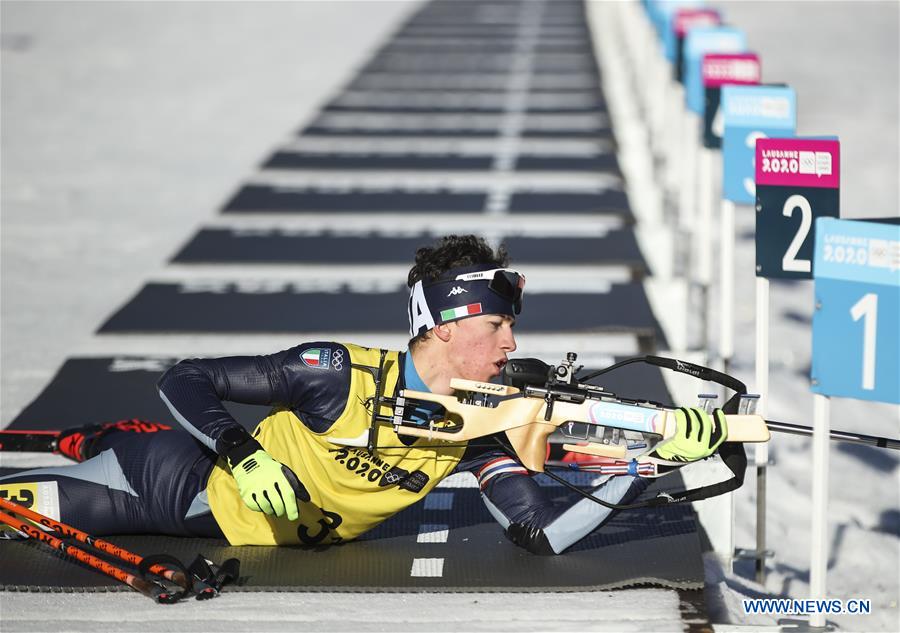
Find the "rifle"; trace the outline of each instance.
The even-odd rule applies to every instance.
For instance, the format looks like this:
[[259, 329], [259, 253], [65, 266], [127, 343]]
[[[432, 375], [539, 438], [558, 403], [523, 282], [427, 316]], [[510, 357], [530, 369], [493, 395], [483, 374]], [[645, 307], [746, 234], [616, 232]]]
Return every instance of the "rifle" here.
[[[770, 436], [764, 420], [750, 410], [758, 396], [748, 396], [745, 385], [733, 377], [690, 363], [652, 356], [630, 359], [577, 380], [576, 354], [570, 352], [559, 366], [550, 366], [537, 359], [510, 360], [503, 370], [504, 385], [453, 378], [450, 384], [456, 395], [443, 395], [404, 389], [392, 396], [384, 395], [385, 353], [376, 367], [352, 365], [370, 374], [375, 382], [375, 394], [371, 399], [370, 427], [366, 437], [342, 442], [366, 447], [373, 456], [377, 453], [380, 425], [391, 425], [396, 434], [431, 439], [435, 448], [465, 445], [475, 438], [489, 438], [532, 472], [542, 473], [595, 502], [617, 510], [699, 500], [734, 490], [742, 486], [747, 462], [742, 442], [767, 442]], [[738, 392], [725, 406], [729, 435], [717, 451], [733, 476], [728, 480], [671, 495], [661, 491], [655, 498], [629, 505], [609, 504], [545, 469], [548, 437], [556, 430], [571, 441], [562, 446], [566, 450], [607, 460], [609, 474], [660, 476], [681, 466], [650, 456], [659, 443], [671, 437], [678, 430], [673, 409], [652, 401], [621, 398], [603, 388], [580, 382], [631, 362], [648, 362], [717, 382]], [[381, 413], [384, 406], [392, 411], [391, 416]], [[511, 445], [499, 438], [504, 432]]]
[[[391, 425], [396, 434], [435, 440], [434, 448], [458, 446], [479, 438], [489, 438], [532, 472], [542, 473], [603, 506], [622, 509], [701, 500], [735, 490], [742, 485], [747, 464], [743, 443], [769, 441], [771, 430], [790, 433], [811, 434], [812, 428], [765, 420], [754, 412], [759, 395], [749, 394], [744, 383], [730, 375], [689, 362], [650, 355], [628, 359], [588, 375], [576, 376], [582, 367], [576, 367], [577, 354], [569, 352], [561, 363], [555, 367], [536, 359], [511, 359], [503, 369], [503, 385], [460, 379], [450, 380], [456, 395], [442, 395], [405, 389], [387, 397], [381, 388], [384, 361], [377, 367], [353, 366], [370, 372], [376, 383], [368, 437], [359, 444], [375, 455], [380, 425]], [[609, 504], [550, 472], [546, 463], [548, 438], [555, 432], [563, 438], [563, 450], [593, 457], [606, 463], [605, 473], [651, 477], [665, 475], [685, 464], [665, 461], [651, 455], [658, 445], [674, 435], [677, 429], [675, 409], [649, 400], [624, 398], [586, 381], [627, 364], [643, 362], [716, 383], [736, 392], [723, 406], [729, 433], [716, 452], [733, 475], [728, 480], [672, 494], [661, 491], [655, 498], [629, 505]], [[898, 440], [832, 430], [831, 439], [900, 449]], [[383, 407], [389, 407], [391, 415], [381, 413]], [[504, 433], [510, 444], [499, 437]]]
[[[576, 376], [576, 354], [570, 352], [563, 362], [554, 367], [535, 359], [511, 360], [504, 369], [504, 385], [452, 378], [450, 385], [458, 394], [452, 396], [405, 390], [400, 391], [392, 402], [394, 414], [391, 421], [397, 434], [446, 441], [462, 442], [504, 432], [520, 462], [532, 472], [545, 472], [546, 444], [550, 435], [557, 431], [564, 439], [563, 449], [570, 452], [628, 462], [669, 464], [650, 456], [657, 446], [676, 433], [675, 410], [655, 402], [622, 398], [602, 387], [581, 382]], [[755, 398], [742, 389], [744, 398], [740, 399], [744, 412], [727, 414], [728, 430], [727, 442], [764, 442], [770, 439], [770, 433], [762, 417], [748, 410]], [[420, 415], [425, 407], [435, 411], [426, 421]]]

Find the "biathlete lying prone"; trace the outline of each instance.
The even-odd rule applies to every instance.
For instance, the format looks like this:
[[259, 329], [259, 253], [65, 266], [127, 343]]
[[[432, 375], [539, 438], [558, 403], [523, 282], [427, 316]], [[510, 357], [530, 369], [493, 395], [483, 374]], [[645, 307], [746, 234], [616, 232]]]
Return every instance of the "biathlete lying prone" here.
[[[185, 432], [132, 433], [127, 428], [75, 429], [63, 434], [60, 450], [81, 463], [66, 467], [36, 469], [0, 479], [0, 484], [57, 481], [61, 520], [93, 534], [157, 533], [173, 535], [226, 538], [233, 545], [330, 544], [354, 539], [424, 497], [444, 478], [455, 472], [469, 472], [478, 479], [484, 504], [514, 543], [537, 554], [558, 554], [605, 523], [615, 511], [586, 499], [565, 505], [553, 502], [517, 459], [497, 446], [453, 444], [441, 448], [423, 439], [382, 432], [376, 456], [364, 448], [376, 389], [370, 368], [379, 366], [382, 350], [335, 342], [308, 342], [271, 355], [184, 360], [167, 371], [159, 381], [159, 394]], [[404, 389], [450, 395], [452, 377], [484, 382], [497, 378], [516, 346], [513, 327], [522, 305], [525, 277], [510, 268], [504, 248], [497, 251], [475, 236], [450, 236], [418, 251], [408, 277], [410, 340], [407, 352], [387, 351], [382, 382], [386, 395]], [[657, 457], [682, 462], [709, 457], [727, 436], [720, 417], [691, 408], [695, 426], [680, 424], [678, 434], [656, 450]], [[646, 488], [648, 480], [626, 474], [607, 479], [592, 494], [612, 504], [627, 504]], [[222, 403], [226, 401], [273, 407], [251, 435], [233, 419]]]

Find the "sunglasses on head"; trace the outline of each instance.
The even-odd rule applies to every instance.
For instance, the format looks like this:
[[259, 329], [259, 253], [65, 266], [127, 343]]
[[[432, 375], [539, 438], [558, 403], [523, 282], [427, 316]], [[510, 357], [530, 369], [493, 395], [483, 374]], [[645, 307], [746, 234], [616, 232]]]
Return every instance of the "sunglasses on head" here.
[[488, 288], [506, 300], [510, 301], [513, 305], [515, 315], [520, 313], [525, 284], [525, 276], [515, 270], [502, 268], [461, 274], [456, 276], [455, 280], [459, 281], [490, 280]]

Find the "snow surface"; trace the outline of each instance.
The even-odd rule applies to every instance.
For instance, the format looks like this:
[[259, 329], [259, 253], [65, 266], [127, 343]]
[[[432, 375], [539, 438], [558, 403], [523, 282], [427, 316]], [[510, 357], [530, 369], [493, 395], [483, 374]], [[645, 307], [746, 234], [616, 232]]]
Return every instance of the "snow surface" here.
[[[66, 357], [101, 349], [92, 332], [105, 317], [129, 297], [203, 224], [277, 143], [285, 141], [342, 85], [417, 2], [188, 3], [4, 2], [0, 3], [2, 22], [2, 251], [0, 425], [6, 425], [41, 390]], [[176, 605], [167, 613], [140, 596], [128, 594], [0, 594], [1, 630], [180, 630], [201, 625], [211, 630], [680, 630], [676, 594], [660, 589], [609, 593], [539, 594], [380, 594], [379, 622], [370, 621], [371, 594], [230, 594], [212, 602]], [[722, 6], [730, 22], [746, 30], [752, 47], [762, 55], [765, 79], [787, 81], [798, 90], [801, 134], [839, 133], [843, 155], [842, 199], [845, 217], [900, 216], [898, 204], [898, 4], [894, 2], [727, 3]], [[895, 452], [831, 445], [829, 596], [873, 599], [871, 616], [828, 618], [845, 631], [899, 631], [900, 473]], [[802, 598], [807, 596], [810, 441], [778, 435], [770, 445], [775, 465], [769, 471], [769, 547], [776, 550], [765, 592]], [[772, 367], [768, 408], [770, 418], [810, 424], [812, 400], [807, 387], [812, 284], [772, 284]], [[736, 375], [753, 385], [753, 242], [738, 240]], [[772, 625], [771, 620], [751, 620], [740, 612], [738, 597], [764, 591], [744, 578], [752, 572], [740, 564], [736, 573], [724, 573], [707, 557], [708, 600], [719, 621]], [[897, 407], [837, 399], [832, 403], [832, 426], [874, 434], [898, 436]], [[737, 496], [737, 546], [753, 547], [755, 484], [752, 475]], [[753, 216], [738, 214], [739, 233], [753, 230]]]

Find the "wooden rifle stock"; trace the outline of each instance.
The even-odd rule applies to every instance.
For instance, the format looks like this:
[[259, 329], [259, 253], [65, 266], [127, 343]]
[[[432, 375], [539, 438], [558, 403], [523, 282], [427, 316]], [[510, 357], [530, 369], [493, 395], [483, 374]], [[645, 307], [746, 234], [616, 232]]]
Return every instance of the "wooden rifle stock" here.
[[[577, 422], [654, 434], [664, 441], [676, 433], [675, 410], [653, 406], [621, 402], [613, 398], [586, 398], [579, 403], [525, 395], [515, 387], [457, 379], [452, 379], [451, 387], [462, 392], [486, 394], [503, 398], [492, 406], [461, 400], [455, 396], [404, 390], [401, 398], [437, 403], [447, 411], [447, 418], [418, 426], [397, 425], [396, 432], [404, 435], [456, 442], [467, 441], [504, 431], [523, 465], [533, 472], [544, 472], [547, 437], [565, 422]], [[769, 431], [761, 415], [726, 415], [729, 442], [764, 442], [770, 439]], [[593, 442], [564, 444], [565, 450], [620, 459], [625, 457], [625, 446]]]

